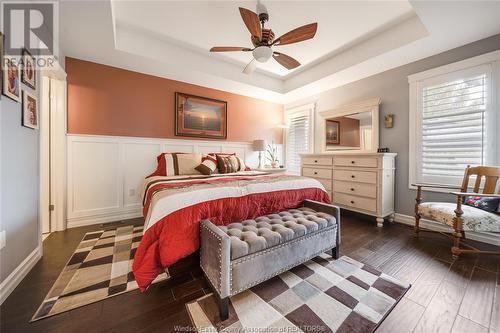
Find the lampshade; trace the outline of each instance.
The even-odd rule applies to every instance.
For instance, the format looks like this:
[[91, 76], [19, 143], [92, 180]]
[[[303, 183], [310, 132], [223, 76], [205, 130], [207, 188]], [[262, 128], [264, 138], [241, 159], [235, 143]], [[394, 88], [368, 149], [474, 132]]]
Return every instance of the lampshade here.
[[269, 60], [273, 53], [272, 49], [270, 47], [266, 46], [257, 46], [253, 51], [253, 55], [256, 60], [263, 63]]
[[265, 151], [265, 148], [266, 144], [265, 140], [254, 140], [253, 143], [253, 150], [256, 151]]

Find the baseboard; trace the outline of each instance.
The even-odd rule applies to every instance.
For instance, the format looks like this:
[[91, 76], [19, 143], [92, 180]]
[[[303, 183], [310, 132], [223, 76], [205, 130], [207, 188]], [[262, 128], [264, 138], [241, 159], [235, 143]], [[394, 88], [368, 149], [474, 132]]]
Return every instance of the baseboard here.
[[20, 265], [15, 268], [13, 272], [6, 277], [4, 281], [0, 285], [0, 304], [2, 304], [35, 265], [39, 260], [42, 256], [42, 249], [40, 244], [22, 261]]
[[130, 219], [135, 218], [142, 217], [142, 210], [134, 210], [126, 212], [108, 213], [103, 215], [89, 216], [77, 218], [72, 218], [67, 220], [67, 228], [72, 228], [91, 225], [98, 224], [113, 222], [121, 220]]
[[[466, 237], [473, 240], [494, 245], [500, 246], [500, 235], [489, 233], [466, 232]], [[420, 226], [424, 228], [436, 231], [445, 232], [452, 232], [453, 229], [434, 221], [426, 219], [420, 219]], [[396, 213], [395, 216], [395, 222], [411, 226], [414, 226], [415, 218], [412, 216]]]

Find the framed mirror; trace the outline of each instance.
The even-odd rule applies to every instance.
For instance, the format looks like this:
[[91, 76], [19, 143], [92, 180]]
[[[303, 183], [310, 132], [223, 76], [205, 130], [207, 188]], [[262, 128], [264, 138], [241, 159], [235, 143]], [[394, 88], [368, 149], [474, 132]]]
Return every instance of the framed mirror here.
[[320, 113], [323, 133], [322, 137], [322, 141], [323, 152], [342, 151], [376, 152], [379, 144], [379, 113], [380, 97], [347, 105], [331, 110], [325, 111]]

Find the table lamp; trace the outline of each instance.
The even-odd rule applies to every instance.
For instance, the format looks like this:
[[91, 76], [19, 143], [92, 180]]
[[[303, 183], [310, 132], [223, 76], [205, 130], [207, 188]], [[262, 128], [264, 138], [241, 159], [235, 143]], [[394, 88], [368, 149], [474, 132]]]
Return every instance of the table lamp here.
[[265, 140], [254, 140], [253, 143], [253, 150], [259, 152], [259, 162], [258, 169], [262, 169], [262, 152], [266, 150], [266, 144]]

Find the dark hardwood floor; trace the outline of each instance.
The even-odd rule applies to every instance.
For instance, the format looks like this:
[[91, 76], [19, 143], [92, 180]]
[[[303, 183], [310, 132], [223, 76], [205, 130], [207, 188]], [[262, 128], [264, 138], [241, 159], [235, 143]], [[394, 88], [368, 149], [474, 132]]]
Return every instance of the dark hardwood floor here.
[[[386, 273], [411, 283], [412, 287], [379, 328], [377, 332], [481, 332], [500, 333], [500, 257], [466, 255], [455, 261], [451, 259], [449, 238], [433, 233], [424, 233], [416, 240], [410, 228], [396, 224], [387, 224], [382, 228], [376, 228], [374, 221], [358, 215], [344, 214], [342, 222], [342, 253], [358, 260], [379, 268]], [[44, 255], [42, 259], [1, 306], [1, 333], [23, 332], [179, 332], [179, 327], [186, 327], [191, 324], [184, 304], [209, 292], [206, 282], [202, 279], [196, 255], [188, 257], [170, 268], [172, 279], [152, 286], [143, 295], [137, 290], [32, 323], [28, 321], [42, 301], [83, 236], [87, 232], [103, 228], [102, 224], [96, 226], [76, 228], [52, 234], [44, 241]], [[141, 224], [142, 219], [121, 222], [125, 224]], [[489, 246], [473, 243], [484, 248]]]

